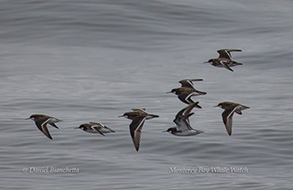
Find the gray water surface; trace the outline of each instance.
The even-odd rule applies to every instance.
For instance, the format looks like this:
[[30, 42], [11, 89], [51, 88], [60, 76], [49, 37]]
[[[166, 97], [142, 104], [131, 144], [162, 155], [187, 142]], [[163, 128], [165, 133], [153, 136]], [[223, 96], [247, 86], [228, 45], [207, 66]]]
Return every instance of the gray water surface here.
[[[293, 95], [292, 38], [293, 21], [292, 2], [284, 0], [233, 1], [229, 0], [211, 1], [198, 0], [172, 1], [163, 0], [137, 1], [92, 0], [78, 1], [71, 0], [57, 1], [6, 1], [0, 2], [0, 54], [1, 58], [0, 79], [0, 180], [1, 189], [149, 189], [276, 189], [292, 189], [293, 132], [292, 127]], [[196, 113], [190, 118], [191, 126], [206, 133], [190, 137], [176, 137], [162, 131], [174, 126], [173, 120], [178, 111], [186, 106], [174, 95], [165, 93], [181, 85], [177, 81], [187, 78], [201, 78], [205, 80], [195, 84], [198, 89], [207, 92], [206, 96], [193, 97], [204, 108], [192, 110]], [[129, 133], [130, 120], [117, 117], [133, 108], [146, 108], [148, 112], [160, 115], [160, 117], [144, 122], [140, 151], [135, 151]], [[237, 102], [251, 107], [240, 116], [236, 114], [233, 118], [233, 135], [228, 137], [221, 117], [222, 109], [212, 107], [223, 101]], [[202, 63], [209, 59], [218, 57], [217, 50], [223, 48], [236, 48], [244, 51], [232, 53], [234, 59], [244, 65], [235, 67], [233, 72]], [[54, 140], [50, 140], [38, 130], [33, 121], [24, 119], [35, 113], [47, 114], [64, 120], [57, 124], [60, 129], [48, 127]], [[90, 121], [102, 122], [117, 132], [103, 136], [83, 132], [73, 128]]]

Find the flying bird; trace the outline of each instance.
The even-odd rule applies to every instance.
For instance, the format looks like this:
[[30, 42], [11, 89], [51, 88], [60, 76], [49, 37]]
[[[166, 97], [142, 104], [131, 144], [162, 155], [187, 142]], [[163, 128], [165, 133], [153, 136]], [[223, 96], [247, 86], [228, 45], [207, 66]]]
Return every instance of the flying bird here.
[[243, 50], [235, 49], [221, 49], [217, 51], [219, 54], [219, 56], [220, 57], [211, 59], [203, 63], [209, 63], [214, 66], [219, 67], [223, 67], [233, 72], [233, 69], [232, 71], [231, 67], [239, 65], [243, 65], [243, 64], [232, 60], [231, 52], [240, 52]]
[[194, 107], [200, 108], [202, 107], [197, 104], [200, 102], [196, 102], [190, 104], [186, 107], [178, 112], [174, 120], [173, 121], [176, 125], [176, 127], [169, 128], [167, 131], [162, 131], [164, 132], [168, 132], [176, 136], [189, 136], [196, 135], [202, 133], [203, 133], [203, 131], [197, 130], [192, 128], [190, 124], [189, 117], [193, 115], [195, 113], [190, 113], [191, 111]]
[[184, 103], [189, 104], [194, 103], [194, 101], [190, 98], [193, 96], [204, 95], [208, 93], [195, 89], [193, 82], [194, 81], [203, 81], [203, 79], [185, 79], [178, 82], [181, 83], [181, 87], [179, 88], [172, 89], [169, 93], [173, 93], [177, 95], [180, 100]]
[[115, 131], [114, 131], [108, 127], [102, 124], [103, 123], [90, 122], [88, 123], [82, 124], [77, 128], [75, 129], [80, 129], [86, 132], [91, 133], [98, 133], [104, 136], [105, 136], [104, 133], [115, 133]]
[[150, 114], [145, 111], [145, 109], [132, 109], [132, 111], [131, 112], [127, 112], [125, 113], [121, 116], [119, 117], [124, 117], [129, 119], [132, 120], [132, 121], [129, 127], [132, 140], [136, 150], [139, 151], [141, 135], [141, 131], [144, 124], [145, 120], [151, 119], [159, 116], [154, 114]]
[[53, 139], [49, 132], [48, 127], [47, 129], [47, 124], [48, 124], [58, 129], [60, 129], [54, 124], [61, 121], [63, 121], [54, 117], [49, 116], [41, 114], [33, 114], [33, 115], [26, 119], [30, 119], [34, 120], [36, 125], [41, 132], [50, 139], [52, 140]]
[[234, 113], [236, 113], [240, 115], [242, 115], [242, 110], [247, 109], [250, 107], [246, 106], [236, 103], [230, 102], [221, 102], [221, 103], [214, 107], [219, 107], [225, 110], [222, 114], [222, 119], [225, 125], [228, 135], [231, 136], [232, 134], [232, 118]]

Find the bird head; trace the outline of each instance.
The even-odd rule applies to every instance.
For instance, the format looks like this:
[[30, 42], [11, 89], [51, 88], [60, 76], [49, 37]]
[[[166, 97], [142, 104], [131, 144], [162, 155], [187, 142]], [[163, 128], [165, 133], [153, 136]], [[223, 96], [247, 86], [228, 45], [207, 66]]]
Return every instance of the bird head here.
[[219, 107], [223, 109], [225, 109], [230, 105], [225, 102], [222, 102], [217, 105], [213, 107]]
[[34, 120], [37, 118], [37, 115], [32, 115], [28, 118], [25, 119], [27, 120], [31, 119]]
[[177, 89], [173, 89], [169, 92], [167, 93], [172, 93], [178, 95], [179, 91], [179, 89], [175, 88]]
[[214, 59], [210, 59], [207, 61], [202, 63], [213, 63], [214, 61]]
[[165, 131], [162, 132], [168, 132], [172, 134], [177, 131], [176, 127], [172, 127], [170, 128]]
[[85, 130], [86, 128], [86, 126], [83, 124], [78, 127], [74, 129], [78, 129]]

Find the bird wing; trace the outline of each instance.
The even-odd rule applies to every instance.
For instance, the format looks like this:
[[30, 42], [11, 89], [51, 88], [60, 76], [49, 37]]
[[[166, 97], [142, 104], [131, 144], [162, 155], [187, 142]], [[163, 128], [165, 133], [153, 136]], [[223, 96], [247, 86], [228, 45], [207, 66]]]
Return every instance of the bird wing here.
[[222, 49], [217, 51], [219, 54], [219, 58], [224, 58], [231, 59], [231, 54], [229, 53], [230, 52], [225, 49]]
[[201, 108], [198, 104], [199, 103], [197, 100], [197, 102], [190, 104], [186, 107], [182, 110], [184, 110], [182, 114], [185, 115], [187, 115], [191, 112], [194, 107]]
[[43, 132], [44, 135], [48, 137], [48, 138], [52, 140], [53, 139], [49, 132], [48, 127], [47, 129], [47, 124], [50, 120], [52, 118], [41, 118], [36, 121], [35, 122], [35, 123], [40, 131]]
[[182, 131], [191, 130], [193, 129], [190, 124], [189, 117], [195, 113], [188, 113], [188, 114], [183, 116], [181, 119], [182, 122], [184, 122], [184, 125], [181, 125], [177, 128], [180, 128], [178, 129]]
[[146, 109], [145, 108], [141, 109], [134, 108], [130, 110], [133, 110], [131, 111], [137, 112], [141, 112], [146, 113]]
[[189, 114], [194, 107], [202, 108], [197, 104], [200, 102], [194, 102], [196, 103], [192, 103], [187, 106], [179, 111], [176, 115], [174, 121], [176, 123], [175, 121], [177, 121], [181, 120], [182, 117]]
[[144, 123], [146, 119], [146, 117], [140, 117], [142, 118], [138, 118], [134, 119], [130, 125], [130, 132], [133, 142], [134, 145], [137, 151], [139, 150], [141, 135], [141, 131]]
[[195, 102], [190, 98], [193, 96], [197, 96], [201, 95], [197, 93], [199, 92], [194, 92], [190, 93], [183, 93], [178, 96], [179, 99], [183, 102], [188, 104], [192, 104]]
[[109, 130], [109, 131], [115, 133], [115, 131], [106, 126], [103, 127]]
[[203, 79], [188, 79], [191, 81], [203, 81]]
[[192, 93], [184, 92], [185, 93], [181, 93], [178, 97], [181, 101], [187, 104], [193, 103], [192, 98], [191, 100]]
[[89, 122], [89, 124], [101, 126], [103, 126], [103, 124], [96, 122]]
[[47, 123], [54, 127], [58, 129], [59, 129], [58, 126], [57, 127], [55, 123], [49, 123], [51, 122]]
[[185, 79], [178, 82], [181, 83], [182, 86], [180, 87], [194, 88], [193, 80], [194, 81], [203, 81], [203, 79]]
[[184, 108], [179, 111], [176, 115], [174, 120], [173, 121], [177, 126], [181, 124], [181, 119], [183, 116], [184, 111], [186, 110], [188, 106]]
[[219, 58], [224, 58], [231, 59], [232, 57], [231, 53], [229, 52], [240, 52], [243, 50], [235, 49], [221, 49], [217, 51], [219, 54]]
[[225, 110], [222, 114], [222, 118], [224, 123], [226, 127], [226, 129], [230, 137], [232, 134], [232, 118], [234, 113], [238, 108], [238, 106], [234, 107], [235, 108]]
[[[88, 122], [91, 124], [96, 125], [98, 129], [104, 128], [107, 129], [111, 132], [116, 132], [113, 130], [101, 123], [93, 122]], [[101, 131], [100, 129], [101, 133], [103, 133], [102, 129]]]
[[196, 106], [198, 106], [198, 102], [194, 103], [189, 104], [187, 107], [186, 107], [179, 111], [175, 117], [176, 118], [172, 121], [176, 124], [177, 128], [177, 130], [184, 131], [193, 129], [190, 124], [189, 117], [195, 113], [190, 113], [192, 109]]
[[183, 79], [185, 80], [180, 80], [179, 82], [181, 85], [181, 87], [194, 88], [193, 82], [192, 81], [188, 79]]
[[101, 130], [101, 125], [92, 125], [91, 128], [95, 131], [99, 133], [103, 136], [105, 136]]
[[[54, 123], [58, 122], [63, 121], [54, 117], [50, 117], [50, 121], [49, 119], [48, 124], [49, 124], [54, 127], [58, 129], [59, 129], [57, 125]], [[44, 119], [46, 117], [45, 115]], [[47, 117], [48, 119], [48, 116]]]
[[220, 64], [227, 69], [233, 72], [233, 71], [228, 65], [226, 61], [220, 61]]
[[177, 132], [178, 131], [184, 131], [188, 129], [188, 125], [187, 127], [188, 124], [185, 122], [184, 121], [182, 118], [184, 116], [177, 117], [176, 115], [176, 117], [173, 121], [176, 125]]

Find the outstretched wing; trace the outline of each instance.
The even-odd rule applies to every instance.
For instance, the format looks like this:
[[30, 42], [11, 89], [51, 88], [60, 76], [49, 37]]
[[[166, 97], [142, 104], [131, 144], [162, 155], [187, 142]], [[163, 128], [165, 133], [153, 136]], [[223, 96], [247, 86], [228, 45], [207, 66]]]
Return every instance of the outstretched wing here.
[[138, 151], [140, 146], [141, 132], [143, 125], [145, 121], [146, 117], [142, 117], [144, 118], [138, 118], [134, 119], [130, 125], [130, 132], [133, 142], [134, 145], [136, 150]]
[[193, 88], [194, 88], [193, 80], [194, 81], [203, 81], [203, 79], [185, 79], [178, 82], [181, 83], [182, 87]]
[[219, 61], [222, 66], [229, 70], [233, 72], [233, 70], [228, 66], [228, 62], [224, 61]]
[[109, 130], [109, 131], [115, 133], [115, 131], [106, 126], [103, 127]]
[[189, 113], [185, 115], [181, 118], [181, 121], [183, 122], [180, 122], [185, 124], [179, 126], [178, 129], [179, 130], [184, 131], [188, 130], [192, 130], [193, 129], [190, 124], [189, 117], [195, 113]]
[[146, 113], [146, 109], [144, 108], [140, 109], [135, 108], [131, 109], [131, 110], [135, 112], [139, 112]]
[[89, 124], [100, 126], [104, 127], [102, 126], [105, 126], [101, 123], [95, 122], [89, 122]]
[[92, 125], [91, 128], [95, 131], [99, 133], [103, 136], [105, 136], [101, 130], [101, 126], [99, 125]]
[[217, 51], [219, 54], [219, 58], [224, 58], [231, 59], [232, 57], [231, 53], [229, 52], [240, 52], [243, 50], [235, 49], [221, 49]]
[[232, 134], [232, 118], [234, 113], [238, 108], [238, 106], [234, 107], [235, 108], [225, 110], [222, 114], [222, 118], [226, 128], [227, 132], [229, 135], [230, 137]]
[[177, 126], [177, 130], [184, 131], [193, 129], [190, 124], [189, 117], [195, 113], [190, 113], [193, 108], [196, 107], [201, 108], [198, 104], [198, 102], [194, 103], [192, 103], [178, 112], [174, 120], [173, 121], [176, 125]]
[[184, 92], [186, 93], [181, 93], [178, 97], [181, 101], [187, 104], [194, 103], [192, 99], [191, 100], [191, 96], [196, 95], [192, 93]]
[[49, 124], [54, 127], [58, 129], [59, 129], [57, 125], [54, 123], [49, 122], [48, 124]]
[[35, 123], [40, 131], [43, 132], [44, 135], [48, 137], [48, 138], [52, 140], [53, 139], [49, 132], [47, 127], [47, 123], [49, 122], [51, 118], [41, 118], [36, 121], [35, 122]]

